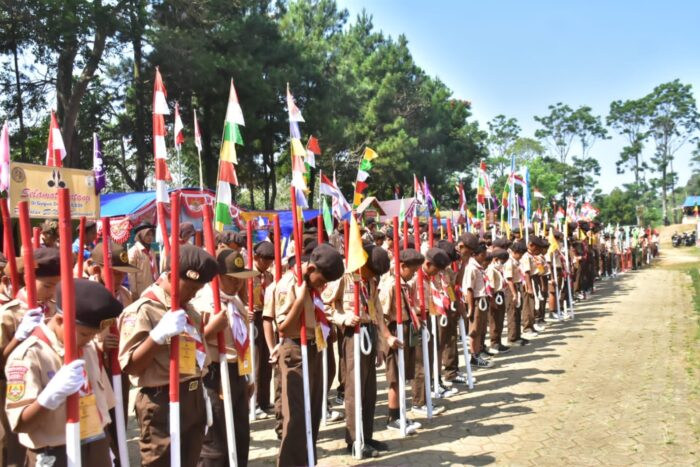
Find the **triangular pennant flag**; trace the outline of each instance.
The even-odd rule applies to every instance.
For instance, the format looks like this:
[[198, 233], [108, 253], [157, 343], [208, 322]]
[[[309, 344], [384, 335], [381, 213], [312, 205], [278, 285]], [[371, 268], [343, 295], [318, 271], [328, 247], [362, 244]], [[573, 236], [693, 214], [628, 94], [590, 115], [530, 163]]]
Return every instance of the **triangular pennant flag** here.
[[346, 272], [355, 272], [367, 262], [368, 256], [364, 249], [359, 227], [354, 215], [351, 215], [348, 248], [348, 254]]
[[66, 155], [66, 150], [59, 126], [54, 112], [52, 110], [50, 118], [50, 124], [49, 133], [46, 156], [46, 165], [50, 167], [62, 167], [62, 162]]

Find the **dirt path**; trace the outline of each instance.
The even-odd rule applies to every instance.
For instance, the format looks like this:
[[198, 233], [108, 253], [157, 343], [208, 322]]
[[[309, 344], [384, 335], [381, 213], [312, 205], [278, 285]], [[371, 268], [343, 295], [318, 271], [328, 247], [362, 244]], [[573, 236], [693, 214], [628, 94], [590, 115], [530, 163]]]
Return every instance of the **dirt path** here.
[[[700, 407], [699, 382], [688, 371], [687, 349], [695, 331], [688, 277], [684, 272], [657, 267], [623, 275], [616, 280], [599, 282], [597, 293], [576, 308], [576, 320], [553, 325], [530, 345], [496, 358], [495, 368], [477, 372], [478, 384], [472, 393], [464, 393], [443, 402], [449, 410], [430, 421], [420, 420], [425, 425], [419, 434], [404, 439], [385, 429], [386, 395], [383, 371], [380, 376], [380, 392], [375, 424], [377, 438], [387, 441], [393, 450], [380, 458], [367, 461], [366, 465], [667, 465], [700, 465]], [[319, 445], [320, 465], [344, 465], [356, 463], [344, 452], [343, 424], [336, 424], [322, 429]], [[278, 444], [269, 421], [254, 422], [250, 456], [252, 465], [272, 465], [275, 461]], [[682, 250], [667, 251], [664, 263], [691, 260]]]

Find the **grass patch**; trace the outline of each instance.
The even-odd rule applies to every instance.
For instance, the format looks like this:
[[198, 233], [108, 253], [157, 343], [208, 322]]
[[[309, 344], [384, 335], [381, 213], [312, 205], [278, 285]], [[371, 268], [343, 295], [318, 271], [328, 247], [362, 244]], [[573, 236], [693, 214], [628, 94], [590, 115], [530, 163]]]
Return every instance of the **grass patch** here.
[[[690, 377], [691, 387], [691, 392], [697, 396], [700, 392], [700, 380], [697, 376], [700, 371], [700, 267], [695, 267], [687, 270], [691, 280], [693, 307], [696, 319], [695, 332], [689, 345], [688, 360], [689, 365], [686, 369]], [[700, 430], [700, 426], [696, 429]]]

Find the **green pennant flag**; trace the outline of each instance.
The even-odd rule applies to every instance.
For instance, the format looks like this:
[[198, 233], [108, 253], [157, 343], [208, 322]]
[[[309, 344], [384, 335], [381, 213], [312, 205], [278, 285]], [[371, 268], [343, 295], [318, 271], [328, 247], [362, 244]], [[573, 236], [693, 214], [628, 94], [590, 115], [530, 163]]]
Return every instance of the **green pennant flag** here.
[[331, 211], [329, 207], [325, 195], [322, 201], [322, 213], [324, 225], [329, 238], [333, 232], [333, 221]]
[[401, 224], [404, 222], [405, 218], [405, 209], [404, 200], [402, 197], [400, 205], [399, 218], [399, 223]]

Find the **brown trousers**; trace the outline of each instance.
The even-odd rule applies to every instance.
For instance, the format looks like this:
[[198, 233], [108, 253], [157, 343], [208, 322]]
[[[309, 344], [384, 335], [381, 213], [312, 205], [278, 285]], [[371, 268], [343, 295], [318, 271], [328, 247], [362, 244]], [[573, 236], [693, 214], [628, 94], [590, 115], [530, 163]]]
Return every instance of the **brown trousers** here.
[[548, 297], [547, 284], [547, 280], [542, 276], [537, 276], [536, 280], [534, 280], [536, 293], [543, 298], [538, 303], [539, 306], [535, 309], [535, 322], [543, 321], [545, 316], [547, 304]]
[[[412, 405], [420, 407], [426, 404], [425, 371], [422, 341], [423, 337], [422, 332], [420, 332], [419, 342], [416, 347], [415, 368], [415, 377], [412, 383]], [[428, 343], [428, 359], [432, 379], [433, 361], [434, 356], [433, 353], [432, 336], [433, 338], [432, 321], [428, 315], [426, 322], [424, 322], [431, 339]]]
[[463, 310], [464, 305], [459, 301], [456, 303], [457, 311], [448, 311], [447, 316], [447, 326], [440, 327], [439, 338], [439, 349], [444, 367], [443, 376], [446, 381], [451, 381], [458, 375], [459, 365], [459, 357], [457, 340], [460, 312], [460, 308]]
[[522, 309], [521, 315], [522, 327], [524, 331], [534, 331], [535, 317], [535, 304], [534, 295], [531, 295], [525, 292], [524, 286], [521, 293]]
[[254, 320], [255, 327], [257, 332], [257, 336], [255, 340], [255, 352], [256, 402], [257, 406], [263, 409], [268, 409], [271, 407], [270, 400], [270, 394], [272, 375], [272, 367], [269, 361], [270, 356], [268, 347], [265, 339], [263, 327], [263, 320], [261, 312], [256, 312]]
[[[142, 466], [147, 467], [170, 467], [169, 404], [169, 395], [168, 386], [157, 388], [141, 388], [137, 394], [135, 402], [136, 415], [140, 430], [139, 444], [141, 456]], [[199, 459], [204, 437], [204, 430], [206, 422], [206, 412], [201, 380], [194, 379], [180, 384], [181, 463], [182, 467], [195, 467]]]
[[278, 440], [281, 440], [282, 435], [283, 421], [282, 411], [281, 390], [281, 375], [278, 362], [273, 367], [273, 376], [275, 388], [274, 395], [275, 426], [274, 429]]
[[[112, 465], [110, 458], [109, 435], [106, 434], [105, 438], [88, 443], [81, 446], [81, 464], [85, 466], [108, 466]], [[55, 462], [51, 465], [54, 467], [67, 467], [66, 446], [61, 446], [46, 448], [35, 450], [27, 449], [26, 454], [26, 467], [35, 467], [43, 456], [55, 457]]]
[[[228, 456], [227, 433], [225, 420], [226, 414], [224, 405], [220, 363], [212, 363], [209, 367], [209, 371], [203, 380], [205, 388], [210, 398], [212, 407], [213, 423], [205, 435], [199, 460], [198, 467], [225, 467], [229, 465]], [[249, 405], [247, 389], [248, 383], [245, 376], [238, 376], [238, 365], [234, 363], [228, 363], [229, 381], [231, 394], [237, 461], [239, 467], [247, 467], [248, 461], [250, 438]]]
[[[337, 375], [338, 379], [337, 394], [344, 394], [345, 390], [345, 371], [346, 373], [345, 362], [343, 352], [344, 352], [342, 339], [337, 339], [338, 362], [339, 360], [338, 369], [338, 373]], [[329, 390], [332, 385], [332, 382], [334, 378], [334, 374], [330, 370], [330, 361], [332, 360], [334, 365], [335, 365], [334, 359], [330, 358], [331, 353], [329, 353], [329, 370], [328, 376]], [[342, 336], [344, 331], [342, 326], [336, 326], [335, 330], [338, 336]], [[333, 352], [332, 346], [329, 344], [329, 352]], [[335, 366], [333, 367], [335, 372]]]
[[[487, 296], [482, 298], [475, 298], [474, 303], [475, 308], [469, 317], [469, 328], [468, 332], [470, 340], [471, 351], [473, 355], [478, 355], [483, 349], [483, 343], [485, 339], [487, 328], [490, 304], [490, 300]], [[486, 310], [482, 310], [479, 308], [479, 304], [482, 299], [486, 301]]]
[[3, 454], [0, 458], [4, 459], [3, 467], [24, 467], [27, 456], [27, 449], [19, 442], [17, 434], [11, 431], [5, 410], [6, 390], [6, 381], [4, 378], [0, 380], [0, 418], [4, 431], [4, 437], [2, 440], [2, 446]]
[[505, 303], [508, 320], [508, 339], [509, 343], [513, 343], [517, 341], [521, 338], [521, 314], [523, 306], [524, 294], [519, 283], [515, 285], [516, 290], [521, 296], [521, 302], [518, 304], [517, 296], [515, 296], [511, 293], [509, 288], [506, 289], [505, 296]]
[[[498, 347], [501, 343], [502, 334], [506, 309], [505, 291], [497, 292], [490, 304], [489, 323], [490, 345], [492, 347]], [[498, 296], [502, 297], [502, 302], [499, 306], [496, 302]]]
[[377, 376], [376, 371], [377, 341], [373, 342], [371, 351], [368, 356], [360, 352], [360, 362], [354, 362], [354, 334], [351, 328], [345, 330], [342, 341], [346, 372], [345, 379], [345, 407], [346, 419], [345, 442], [350, 445], [355, 441], [355, 430], [356, 426], [355, 413], [355, 365], [360, 364], [360, 394], [362, 410], [362, 424], [363, 436], [365, 441], [373, 439], [373, 427], [377, 394]]
[[[279, 362], [281, 377], [281, 394], [283, 425], [282, 437], [277, 462], [277, 467], [307, 465], [306, 433], [303, 382], [302, 357], [301, 345], [287, 338], [282, 340], [279, 350]], [[322, 354], [317, 349], [315, 344], [309, 344], [307, 348], [309, 376], [310, 399], [311, 407], [312, 437], [314, 448], [314, 459], [317, 463], [316, 445], [320, 424], [323, 392], [322, 369]]]
[[[419, 343], [414, 343], [414, 346], [411, 346], [411, 342], [409, 338], [410, 326], [408, 322], [403, 322], [403, 342], [404, 364], [404, 375], [406, 380], [414, 380], [416, 364], [416, 347], [420, 347]], [[398, 349], [390, 349], [387, 350], [385, 363], [386, 365], [386, 378], [389, 385], [395, 384], [398, 386], [399, 382], [398, 361]], [[397, 322], [392, 322], [388, 324], [388, 329], [393, 336], [397, 336], [396, 330], [397, 326]]]

